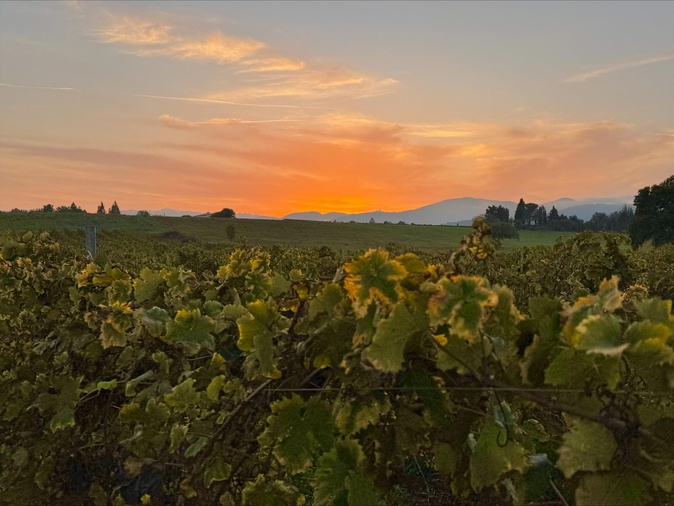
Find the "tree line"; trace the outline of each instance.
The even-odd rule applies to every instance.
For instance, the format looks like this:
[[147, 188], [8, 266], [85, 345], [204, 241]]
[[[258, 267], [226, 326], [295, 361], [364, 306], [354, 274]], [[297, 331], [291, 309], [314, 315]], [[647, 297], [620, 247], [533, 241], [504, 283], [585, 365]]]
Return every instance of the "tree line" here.
[[[51, 203], [43, 205], [42, 207], [29, 210], [26, 210], [17, 208], [13, 208], [10, 212], [15, 213], [36, 212], [49, 213], [59, 212], [57, 213], [87, 213], [86, 209], [79, 206], [73, 201], [70, 206], [64, 205], [56, 207]], [[107, 209], [102, 201], [97, 208], [96, 214], [103, 214], [120, 215], [121, 213], [120, 209], [116, 201]], [[142, 212], [147, 213], [147, 211], [139, 211], [139, 216]]]
[[518, 238], [518, 230], [541, 230], [574, 232], [589, 231], [603, 231], [629, 233], [634, 244], [638, 245], [650, 239], [657, 245], [674, 241], [674, 174], [660, 184], [640, 189], [634, 199], [634, 208], [626, 205], [620, 210], [610, 213], [596, 212], [587, 222], [574, 215], [568, 216], [560, 212], [553, 206], [548, 213], [546, 206], [533, 203], [527, 203], [521, 197], [512, 219], [508, 208], [502, 206], [489, 206], [484, 213], [485, 218], [492, 228], [492, 235], [496, 238]]

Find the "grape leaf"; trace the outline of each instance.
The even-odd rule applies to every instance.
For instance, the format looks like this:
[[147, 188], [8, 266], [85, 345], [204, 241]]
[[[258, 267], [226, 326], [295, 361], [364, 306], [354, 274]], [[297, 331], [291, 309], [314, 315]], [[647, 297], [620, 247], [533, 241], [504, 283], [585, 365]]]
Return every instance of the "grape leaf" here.
[[499, 426], [492, 420], [482, 431], [478, 437], [475, 449], [470, 457], [470, 475], [471, 485], [475, 491], [479, 491], [483, 488], [497, 483], [502, 476], [510, 471], [515, 470], [521, 473], [530, 466], [525, 449], [518, 443], [508, 438], [506, 430]]
[[659, 298], [653, 298], [648, 300], [638, 301], [635, 302], [635, 306], [641, 318], [648, 320], [654, 323], [658, 323], [665, 324], [671, 327], [674, 326], [674, 317], [672, 314], [672, 300], [663, 300]]
[[228, 479], [232, 471], [231, 465], [223, 461], [222, 456], [218, 456], [214, 462], [204, 470], [204, 484], [208, 490], [214, 482], [223, 481]]
[[141, 309], [136, 310], [135, 315], [140, 322], [153, 337], [159, 337], [165, 332], [166, 324], [170, 319], [166, 310], [155, 306], [147, 310], [141, 308]]
[[559, 456], [557, 466], [564, 474], [568, 480], [578, 471], [597, 471], [610, 469], [611, 462], [617, 449], [617, 444], [612, 434], [599, 423], [579, 418], [571, 418], [571, 428], [563, 437], [563, 445], [558, 449]]
[[396, 260], [389, 259], [388, 251], [383, 250], [371, 250], [352, 262], [345, 264], [344, 269], [347, 274], [343, 285], [353, 302], [353, 308], [356, 316], [361, 317], [365, 316], [371, 302], [375, 299], [389, 303], [398, 302], [400, 289], [399, 281], [405, 278], [407, 272], [401, 263]]
[[483, 307], [494, 306], [498, 303], [498, 296], [486, 287], [486, 281], [479, 277], [455, 276], [450, 279], [443, 279], [437, 284], [438, 290], [430, 299], [428, 305], [428, 313], [430, 317], [431, 324], [436, 326], [445, 323], [449, 323], [451, 332], [461, 338], [471, 342], [477, 340], [483, 317]]
[[174, 320], [167, 322], [166, 329], [166, 341], [172, 344], [183, 344], [188, 355], [194, 355], [203, 347], [212, 351], [215, 346], [214, 338], [211, 332], [213, 328], [212, 320], [206, 316], [202, 316], [199, 309], [190, 310], [188, 309], [180, 309], [177, 313]]
[[388, 318], [382, 320], [377, 324], [376, 331], [372, 339], [372, 343], [362, 353], [363, 359], [370, 361], [377, 369], [383, 372], [396, 372], [400, 370], [404, 357], [404, 351], [409, 339], [415, 334], [424, 332], [427, 327], [425, 314], [418, 310], [412, 314], [404, 301], [397, 303]]
[[75, 425], [74, 410], [71, 408], [64, 408], [53, 416], [49, 423], [49, 426], [52, 432], [55, 432]]
[[575, 492], [576, 506], [636, 506], [652, 504], [648, 491], [647, 484], [640, 478], [631, 474], [614, 472], [612, 473], [604, 473], [588, 474], [583, 477]]
[[165, 395], [164, 400], [168, 406], [172, 407], [179, 413], [193, 414], [200, 402], [203, 394], [201, 392], [197, 392], [194, 387], [195, 379], [193, 378], [188, 378], [173, 388], [171, 392]]
[[257, 475], [255, 482], [247, 482], [244, 487], [242, 493], [242, 502], [243, 506], [286, 506], [298, 504], [303, 504], [300, 500], [302, 497], [299, 492], [288, 484], [280, 480], [268, 481], [262, 473]]
[[354, 474], [359, 474], [359, 466], [364, 461], [365, 456], [359, 444], [353, 440], [338, 440], [333, 449], [322, 455], [319, 459], [312, 483], [314, 487], [314, 502], [315, 506], [338, 505], [348, 505], [349, 486], [354, 487], [352, 482], [347, 483], [347, 478], [351, 479]]
[[331, 448], [334, 441], [332, 417], [330, 409], [328, 405], [319, 401], [317, 397], [313, 397], [306, 403], [294, 393], [293, 396], [276, 402], [271, 405], [272, 416], [268, 417], [268, 425], [265, 431], [257, 438], [262, 448], [273, 448], [273, 452], [279, 462], [287, 468], [289, 472], [293, 474], [306, 471], [312, 464], [314, 454], [318, 451], [326, 451]]
[[134, 280], [133, 285], [135, 298], [138, 303], [141, 303], [154, 297], [158, 288], [164, 281], [162, 274], [151, 270], [145, 267], [139, 272], [139, 277]]
[[185, 457], [189, 458], [194, 457], [200, 453], [205, 447], [208, 444], [209, 438], [204, 436], [201, 436], [185, 450]]
[[587, 351], [587, 353], [595, 353], [610, 356], [616, 356], [621, 354], [630, 345], [626, 343], [620, 344], [621, 334], [620, 319], [613, 315], [590, 315], [580, 322], [575, 329], [575, 340], [574, 347], [578, 349]]
[[389, 398], [382, 395], [375, 395], [372, 399], [364, 400], [355, 400], [350, 397], [336, 401], [334, 409], [334, 421], [341, 434], [348, 437], [371, 425], [378, 423], [382, 416], [386, 414], [391, 408], [391, 404]]
[[259, 300], [247, 304], [247, 313], [236, 320], [240, 334], [236, 345], [243, 351], [249, 353], [247, 360], [256, 364], [260, 374], [269, 378], [279, 378], [281, 374], [276, 366], [272, 340], [275, 334], [287, 326], [287, 321], [279, 315], [273, 302], [268, 303]]

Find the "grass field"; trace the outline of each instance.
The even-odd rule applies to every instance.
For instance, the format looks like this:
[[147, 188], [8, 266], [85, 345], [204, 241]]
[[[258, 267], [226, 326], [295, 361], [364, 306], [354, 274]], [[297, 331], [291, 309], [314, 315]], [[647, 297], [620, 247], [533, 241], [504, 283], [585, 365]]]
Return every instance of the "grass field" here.
[[[243, 237], [249, 245], [328, 246], [335, 249], [350, 250], [384, 246], [394, 243], [400, 247], [429, 252], [442, 252], [456, 247], [464, 236], [470, 232], [470, 227], [318, 222], [293, 220], [263, 220], [195, 218], [146, 217], [68, 213], [35, 213], [0, 213], [0, 230], [23, 232], [30, 230], [35, 232], [44, 231], [80, 230], [89, 225], [96, 226], [98, 230], [115, 231], [171, 237], [185, 237], [202, 243], [235, 244]], [[502, 243], [507, 250], [524, 246], [551, 245], [561, 236], [568, 237], [570, 233], [540, 231], [520, 231], [520, 240], [506, 240]], [[227, 229], [232, 224], [238, 237], [233, 240], [228, 238]]]

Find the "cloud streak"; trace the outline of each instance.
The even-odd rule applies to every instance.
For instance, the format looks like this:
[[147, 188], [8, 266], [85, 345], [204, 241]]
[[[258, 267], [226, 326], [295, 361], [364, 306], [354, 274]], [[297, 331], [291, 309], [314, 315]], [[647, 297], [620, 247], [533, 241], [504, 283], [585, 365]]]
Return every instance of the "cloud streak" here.
[[68, 87], [59, 87], [39, 86], [21, 85], [4, 83], [0, 83], [0, 87], [5, 87], [21, 89], [38, 90], [62, 91], [73, 92], [80, 92], [81, 90], [76, 88]]
[[132, 94], [132, 96], [162, 100], [168, 100], [194, 102], [199, 103], [216, 104], [238, 106], [264, 108], [279, 108], [302, 109], [330, 109], [329, 107], [323, 106], [302, 105], [282, 104], [274, 104], [248, 103], [212, 98], [184, 97], [176, 97], [156, 95], [140, 94]]
[[226, 102], [262, 100], [281, 97], [299, 100], [318, 100], [334, 98], [357, 99], [389, 93], [398, 83], [395, 79], [376, 77], [337, 65], [321, 63], [316, 64], [297, 58], [279, 54], [262, 41], [226, 34], [220, 31], [198, 35], [164, 22], [107, 13], [103, 25], [93, 31], [93, 35], [102, 42], [119, 46], [123, 52], [142, 57], [167, 57], [172, 59], [211, 62], [232, 67], [233, 74], [244, 80], [244, 85], [208, 94], [200, 98]]
[[632, 60], [610, 66], [601, 67], [575, 74], [565, 79], [565, 82], [574, 83], [584, 82], [601, 77], [608, 74], [652, 64], [669, 61], [674, 59], [674, 52], [670, 52], [662, 55]]

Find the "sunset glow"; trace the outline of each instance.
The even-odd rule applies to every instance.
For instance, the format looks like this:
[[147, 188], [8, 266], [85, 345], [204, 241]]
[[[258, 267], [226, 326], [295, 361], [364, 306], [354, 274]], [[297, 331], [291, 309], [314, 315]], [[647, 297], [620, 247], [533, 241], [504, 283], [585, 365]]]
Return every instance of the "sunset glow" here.
[[206, 212], [231, 207], [240, 212], [279, 217], [295, 211], [399, 211], [461, 196], [509, 200], [548, 201], [563, 197], [580, 198], [632, 195], [641, 187], [658, 183], [674, 172], [674, 4], [666, 2], [508, 3], [302, 2], [113, 2], [69, 2], [0, 2], [0, 210], [68, 204], [73, 201], [92, 212], [100, 201], [118, 201], [122, 209], [170, 208]]

